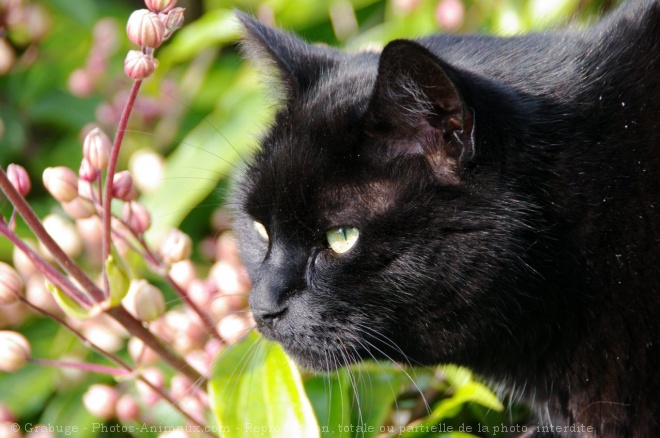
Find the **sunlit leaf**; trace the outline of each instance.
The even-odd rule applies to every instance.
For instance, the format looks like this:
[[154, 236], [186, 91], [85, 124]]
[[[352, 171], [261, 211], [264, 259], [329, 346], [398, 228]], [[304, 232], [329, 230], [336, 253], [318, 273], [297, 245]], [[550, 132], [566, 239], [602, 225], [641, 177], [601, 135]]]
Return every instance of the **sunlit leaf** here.
[[278, 438], [312, 438], [320, 436], [314, 412], [305, 392], [300, 375], [295, 365], [284, 353], [280, 346], [260, 338], [256, 334], [252, 334], [244, 341], [235, 345], [217, 360], [209, 386], [210, 397], [213, 411], [224, 437], [248, 437], [260, 435]]

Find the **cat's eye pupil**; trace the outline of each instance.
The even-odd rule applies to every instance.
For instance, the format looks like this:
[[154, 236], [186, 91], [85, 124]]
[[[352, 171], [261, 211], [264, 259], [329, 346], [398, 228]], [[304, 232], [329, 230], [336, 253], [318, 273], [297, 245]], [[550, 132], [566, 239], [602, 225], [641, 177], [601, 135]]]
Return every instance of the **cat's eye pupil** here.
[[336, 253], [341, 254], [346, 252], [353, 248], [359, 236], [359, 230], [354, 227], [336, 227], [326, 231], [326, 237], [329, 247]]
[[257, 221], [254, 221], [253, 224], [254, 229], [256, 230], [259, 235], [263, 240], [268, 241], [269, 239], [268, 233], [264, 225]]

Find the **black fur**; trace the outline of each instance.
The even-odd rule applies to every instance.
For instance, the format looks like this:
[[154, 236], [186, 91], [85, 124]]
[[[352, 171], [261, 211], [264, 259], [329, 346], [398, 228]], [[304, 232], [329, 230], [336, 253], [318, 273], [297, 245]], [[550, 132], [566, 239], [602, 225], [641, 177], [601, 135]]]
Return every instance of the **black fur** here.
[[[389, 43], [381, 53], [344, 54], [326, 47], [317, 47], [239, 15], [246, 30], [246, 51], [253, 59], [273, 66], [285, 100], [259, 151], [239, 182], [237, 224], [243, 255], [254, 284], [250, 301], [260, 332], [277, 341], [303, 366], [324, 370], [372, 357], [424, 364], [451, 362], [466, 365], [510, 388], [520, 388], [548, 425], [593, 427], [593, 434], [564, 434], [578, 437], [660, 437], [660, 1], [633, 0], [587, 31], [562, 31], [507, 38], [439, 35], [414, 41], [400, 40]], [[324, 241], [325, 231], [334, 226], [355, 226], [361, 233], [356, 246], [346, 254], [334, 254]], [[262, 240], [252, 226], [255, 220], [265, 225], [270, 241]]]

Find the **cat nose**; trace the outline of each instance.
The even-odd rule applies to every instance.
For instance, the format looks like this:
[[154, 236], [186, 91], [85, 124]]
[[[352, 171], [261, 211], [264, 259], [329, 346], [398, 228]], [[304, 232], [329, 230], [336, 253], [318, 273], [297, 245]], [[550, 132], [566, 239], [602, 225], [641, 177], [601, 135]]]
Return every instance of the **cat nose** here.
[[265, 325], [272, 328], [275, 324], [289, 309], [286, 307], [276, 309], [262, 308], [258, 308], [252, 307], [253, 316], [256, 322], [260, 325]]
[[258, 325], [265, 325], [269, 327], [273, 327], [275, 323], [284, 316], [288, 309], [285, 302], [286, 286], [272, 281], [257, 281], [254, 285], [249, 298], [249, 304], [254, 318]]

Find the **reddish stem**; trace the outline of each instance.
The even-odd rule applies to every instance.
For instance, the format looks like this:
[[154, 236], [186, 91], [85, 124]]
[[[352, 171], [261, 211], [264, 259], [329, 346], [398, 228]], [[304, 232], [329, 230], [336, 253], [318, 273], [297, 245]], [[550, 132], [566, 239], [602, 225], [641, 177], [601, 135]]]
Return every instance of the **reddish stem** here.
[[14, 207], [23, 218], [29, 227], [35, 235], [43, 244], [60, 266], [75, 279], [78, 281], [82, 288], [90, 294], [95, 301], [101, 303], [104, 299], [104, 293], [88, 276], [61, 248], [52, 238], [45, 229], [39, 218], [34, 212], [23, 196], [16, 190], [9, 180], [5, 171], [0, 166], [0, 188]]
[[[105, 194], [102, 200], [103, 204], [103, 216], [102, 214], [103, 227], [102, 254], [104, 265], [110, 254], [111, 242], [111, 222], [112, 214], [111, 210], [112, 200], [113, 179], [115, 174], [121, 145], [125, 134], [129, 118], [139, 91], [142, 81], [139, 80], [134, 82], [127, 101], [124, 107], [113, 143], [108, 167], [106, 175], [105, 188]], [[104, 284], [106, 293], [109, 293], [109, 283], [104, 267]]]
[[92, 302], [88, 296], [84, 294], [65, 277], [51, 265], [47, 262], [23, 241], [12, 231], [5, 225], [0, 223], [0, 233], [5, 235], [17, 248], [21, 250], [42, 273], [46, 278], [69, 297], [83, 306], [88, 308], [92, 306]]
[[[134, 374], [135, 370], [120, 358], [114, 354], [104, 350], [85, 337], [82, 333], [71, 326], [63, 319], [56, 315], [38, 307], [28, 301], [24, 297], [20, 297], [21, 301], [27, 306], [39, 313], [47, 317], [52, 319], [67, 329], [83, 342], [87, 346], [93, 349], [113, 362], [126, 371], [127, 374]], [[200, 428], [207, 436], [213, 437], [217, 436], [205, 431], [205, 427], [199, 421], [183, 410], [175, 400], [161, 388], [157, 387], [141, 375], [137, 375], [136, 378], [143, 382], [171, 405], [176, 410], [189, 421]]]
[[100, 365], [80, 362], [64, 361], [50, 360], [34, 358], [30, 358], [29, 361], [38, 365], [49, 366], [59, 368], [69, 368], [81, 370], [87, 372], [91, 372], [121, 377], [130, 375], [132, 373], [125, 369], [121, 369]]

